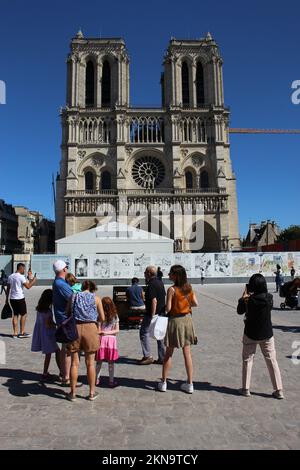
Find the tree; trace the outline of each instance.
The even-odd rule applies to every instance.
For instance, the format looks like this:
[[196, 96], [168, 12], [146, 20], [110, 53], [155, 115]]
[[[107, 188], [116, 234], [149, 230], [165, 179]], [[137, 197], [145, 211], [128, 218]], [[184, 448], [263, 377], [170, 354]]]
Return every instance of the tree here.
[[300, 225], [292, 225], [290, 226], [281, 232], [278, 238], [278, 241], [287, 241], [300, 239]]

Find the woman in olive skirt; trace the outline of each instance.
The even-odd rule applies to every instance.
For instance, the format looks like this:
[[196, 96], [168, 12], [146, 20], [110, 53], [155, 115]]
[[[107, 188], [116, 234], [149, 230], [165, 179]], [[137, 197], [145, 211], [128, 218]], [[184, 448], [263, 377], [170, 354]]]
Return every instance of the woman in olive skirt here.
[[197, 343], [197, 339], [195, 333], [191, 315], [193, 306], [197, 306], [198, 302], [190, 284], [187, 281], [187, 276], [185, 268], [180, 265], [173, 265], [170, 270], [169, 277], [175, 284], [167, 290], [167, 301], [166, 308], [169, 318], [167, 331], [165, 339], [166, 350], [162, 372], [162, 379], [158, 386], [158, 390], [165, 392], [167, 389], [167, 377], [171, 367], [172, 357], [175, 348], [182, 348], [183, 352], [187, 377], [187, 382], [181, 385], [181, 389], [187, 393], [193, 393], [193, 367], [190, 346]]

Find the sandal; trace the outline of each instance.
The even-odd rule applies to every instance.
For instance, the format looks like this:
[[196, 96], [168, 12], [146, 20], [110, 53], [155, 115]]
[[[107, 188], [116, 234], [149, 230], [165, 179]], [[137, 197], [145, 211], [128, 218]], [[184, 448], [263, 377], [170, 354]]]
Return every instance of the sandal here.
[[72, 401], [70, 402], [75, 402], [76, 400], [76, 396], [77, 395], [73, 396], [72, 393], [68, 393], [66, 396], [67, 400]]
[[68, 381], [62, 380], [60, 384], [62, 387], [70, 387], [71, 383], [70, 385], [70, 381]]
[[98, 392], [94, 392], [94, 393], [93, 395], [89, 395], [88, 400], [90, 401], [94, 401], [99, 395], [99, 393]]

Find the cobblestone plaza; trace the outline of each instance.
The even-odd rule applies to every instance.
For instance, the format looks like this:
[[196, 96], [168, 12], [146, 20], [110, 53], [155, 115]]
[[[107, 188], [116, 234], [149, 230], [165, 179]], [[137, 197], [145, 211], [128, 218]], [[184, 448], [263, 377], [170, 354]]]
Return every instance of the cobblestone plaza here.
[[[156, 386], [161, 376], [161, 366], [153, 364], [146, 366], [137, 365], [136, 360], [142, 357], [138, 330], [121, 330], [118, 339], [120, 358], [116, 366], [116, 376], [120, 385], [113, 390], [108, 389], [106, 364], [103, 369], [103, 383], [99, 389], [100, 397], [94, 404], [86, 400], [88, 393], [83, 359], [80, 365], [80, 378], [84, 385], [78, 389], [78, 400], [73, 404], [65, 399], [66, 390], [57, 383], [39, 384], [43, 361], [41, 353], [30, 353], [31, 339], [12, 339], [11, 320], [0, 321], [0, 338], [6, 345], [6, 365], [1, 365], [0, 374], [0, 449], [9, 449], [201, 449], [300, 449], [300, 411], [298, 400], [300, 385], [300, 365], [292, 357], [296, 350], [295, 341], [299, 340], [300, 324], [300, 311], [279, 310], [280, 298], [275, 294], [272, 316], [278, 361], [284, 385], [285, 399], [280, 401], [271, 397], [272, 388], [267, 369], [259, 349], [254, 364], [250, 398], [239, 396], [237, 390], [241, 385], [241, 341], [243, 329], [243, 319], [236, 314], [236, 305], [243, 288], [242, 284], [194, 286], [199, 302], [199, 308], [194, 308], [193, 317], [198, 337], [198, 344], [192, 348], [194, 367], [194, 392], [191, 396], [180, 391], [180, 385], [186, 378], [181, 350], [175, 352], [167, 393], [156, 392]], [[29, 315], [26, 329], [32, 333], [35, 317], [35, 306], [44, 287], [35, 287], [26, 294]], [[112, 295], [112, 286], [99, 286], [99, 296]], [[56, 373], [54, 357], [50, 366], [50, 373]], [[269, 284], [270, 293], [274, 293], [274, 285]], [[156, 346], [153, 340], [153, 352], [156, 356]], [[1, 307], [5, 299], [1, 296]]]

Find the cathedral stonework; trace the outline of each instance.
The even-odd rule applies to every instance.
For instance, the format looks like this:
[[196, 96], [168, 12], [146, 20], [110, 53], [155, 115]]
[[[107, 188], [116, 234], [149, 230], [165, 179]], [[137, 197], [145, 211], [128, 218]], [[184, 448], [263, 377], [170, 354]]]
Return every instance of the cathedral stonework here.
[[[61, 111], [62, 136], [60, 172], [56, 184], [56, 239], [83, 231], [108, 221], [112, 209], [119, 216], [122, 203], [126, 200], [127, 221], [136, 227], [174, 238], [176, 249], [184, 251], [226, 251], [240, 248], [237, 211], [236, 180], [231, 166], [229, 136], [229, 110], [224, 105], [222, 61], [217, 44], [209, 34], [202, 40], [181, 40], [171, 39], [163, 61], [164, 70], [161, 76], [162, 104], [161, 108], [131, 107], [129, 96], [129, 57], [123, 40], [119, 38], [102, 39], [86, 38], [80, 31], [71, 42], [71, 51], [67, 60], [67, 96], [66, 105]], [[196, 234], [201, 227], [204, 237], [203, 245], [196, 247], [188, 241], [191, 234]], [[204, 212], [201, 217], [196, 210], [201, 206]], [[155, 210], [159, 219], [158, 224], [154, 219]]]

